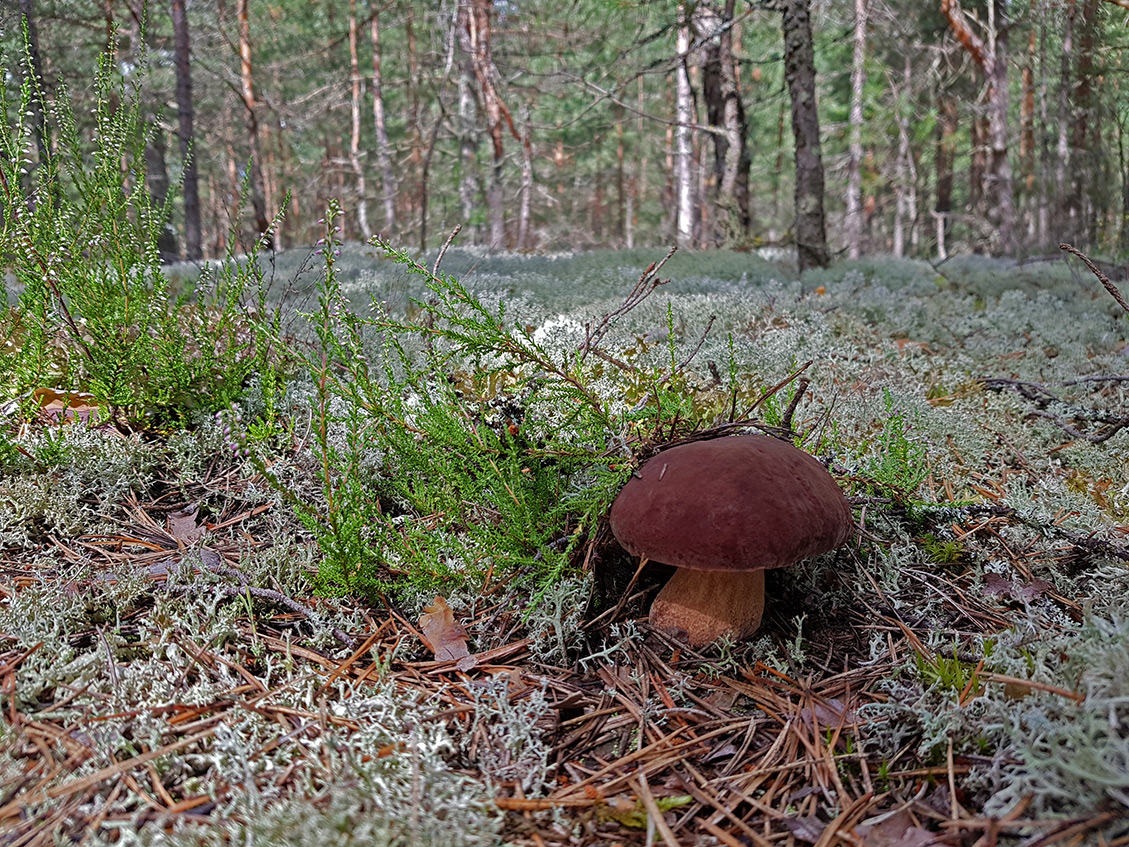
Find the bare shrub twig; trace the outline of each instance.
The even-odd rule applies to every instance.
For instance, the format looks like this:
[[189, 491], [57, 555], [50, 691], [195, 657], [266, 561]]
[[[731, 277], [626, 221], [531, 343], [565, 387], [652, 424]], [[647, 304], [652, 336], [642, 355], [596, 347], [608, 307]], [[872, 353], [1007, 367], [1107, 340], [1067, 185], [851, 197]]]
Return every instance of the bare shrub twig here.
[[1102, 273], [1091, 259], [1082, 252], [1073, 246], [1064, 242], [1059, 245], [1060, 249], [1070, 253], [1080, 258], [1125, 311], [1129, 313], [1129, 303], [1125, 299], [1118, 288], [1113, 284], [1111, 280]]

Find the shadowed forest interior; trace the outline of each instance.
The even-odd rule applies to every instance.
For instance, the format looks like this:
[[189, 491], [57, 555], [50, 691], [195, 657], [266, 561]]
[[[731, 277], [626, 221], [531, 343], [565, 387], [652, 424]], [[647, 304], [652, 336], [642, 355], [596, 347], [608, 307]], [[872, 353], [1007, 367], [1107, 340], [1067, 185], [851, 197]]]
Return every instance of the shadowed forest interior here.
[[[20, 23], [26, 16], [29, 63], [43, 78], [43, 99], [70, 98], [81, 121], [94, 107], [89, 71], [107, 45], [126, 80], [141, 86], [146, 121], [154, 127], [144, 156], [149, 191], [158, 203], [174, 191], [172, 222], [161, 247], [167, 259], [223, 255], [233, 232], [253, 238], [278, 214], [277, 246], [307, 245], [316, 240], [327, 200], [341, 199], [345, 238], [363, 240], [377, 232], [409, 247], [437, 246], [461, 223], [460, 243], [523, 251], [660, 245], [800, 248], [802, 267], [873, 252], [933, 259], [967, 251], [1020, 256], [1043, 254], [1063, 240], [1105, 256], [1129, 249], [1129, 99], [1125, 93], [1128, 8], [1123, 0], [932, 0], [807, 0], [675, 2], [444, 0], [440, 3], [297, 0], [143, 3], [138, 0], [22, 0], [0, 5], [8, 87], [21, 82]], [[59, 143], [41, 111], [30, 119], [40, 161]]]

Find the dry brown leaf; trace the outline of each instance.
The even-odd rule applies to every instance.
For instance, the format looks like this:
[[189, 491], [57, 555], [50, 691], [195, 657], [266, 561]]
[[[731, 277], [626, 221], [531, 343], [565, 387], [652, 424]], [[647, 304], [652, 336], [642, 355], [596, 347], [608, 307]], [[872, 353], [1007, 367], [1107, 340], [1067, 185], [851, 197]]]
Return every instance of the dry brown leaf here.
[[808, 815], [785, 818], [782, 822], [796, 839], [813, 844], [819, 841], [827, 825], [817, 817]]
[[167, 517], [169, 535], [178, 541], [188, 545], [192, 544], [199, 540], [204, 533], [204, 528], [197, 521], [198, 505], [190, 505], [187, 509], [170, 512]]
[[1023, 584], [1016, 580], [1009, 580], [995, 573], [989, 573], [985, 576], [983, 592], [985, 595], [1011, 599], [1020, 602], [1032, 602], [1054, 588], [1049, 582], [1039, 579], [1034, 579], [1028, 584]]
[[812, 707], [805, 707], [800, 710], [799, 717], [811, 728], [814, 719], [820, 730], [837, 728], [841, 726], [848, 727], [856, 725], [858, 721], [855, 711], [836, 698], [815, 699]]
[[96, 424], [103, 411], [94, 402], [94, 394], [74, 391], [62, 391], [47, 387], [35, 388], [32, 394], [39, 406], [43, 417], [53, 423], [58, 424], [78, 419], [92, 425]]
[[476, 665], [476, 660], [469, 652], [467, 645], [467, 634], [464, 628], [454, 620], [453, 612], [443, 597], [437, 596], [431, 606], [426, 607], [419, 620], [420, 635], [426, 647], [431, 650], [438, 661], [455, 661], [459, 670], [468, 670]]
[[874, 825], [860, 825], [855, 828], [855, 833], [862, 838], [862, 842], [865, 847], [929, 847], [942, 844], [937, 835], [916, 826], [909, 812], [903, 809]]

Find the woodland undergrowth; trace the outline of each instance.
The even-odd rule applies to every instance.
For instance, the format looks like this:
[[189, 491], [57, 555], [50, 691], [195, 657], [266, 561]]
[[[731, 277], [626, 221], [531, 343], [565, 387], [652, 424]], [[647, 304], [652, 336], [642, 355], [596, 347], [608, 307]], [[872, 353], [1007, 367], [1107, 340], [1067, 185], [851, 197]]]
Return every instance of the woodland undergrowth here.
[[[351, 833], [352, 844], [582, 844], [692, 840], [749, 844], [776, 834], [814, 843], [1048, 843], [1076, 836], [1124, 845], [1129, 804], [1129, 485], [1125, 314], [1116, 284], [1059, 260], [1039, 268], [972, 257], [937, 264], [876, 258], [806, 274], [738, 253], [660, 254], [644, 269], [634, 256], [485, 257], [450, 246], [419, 256], [384, 240], [342, 245], [335, 202], [316, 250], [267, 255], [264, 241], [192, 272], [160, 266], [155, 243], [169, 211], [149, 202], [141, 169], [146, 132], [136, 94], [103, 65], [97, 78], [104, 104], [87, 127], [57, 105], [48, 111], [61, 144], [46, 162], [33, 157], [27, 118], [44, 98], [31, 81], [4, 108], [0, 249], [7, 275], [0, 371], [0, 830], [15, 843], [311, 843]], [[769, 578], [772, 601], [762, 635], [697, 654], [646, 629], [646, 605], [665, 573], [630, 560], [608, 534], [606, 510], [632, 469], [668, 444], [742, 431], [784, 436], [822, 460], [850, 497], [859, 529], [849, 546]]]

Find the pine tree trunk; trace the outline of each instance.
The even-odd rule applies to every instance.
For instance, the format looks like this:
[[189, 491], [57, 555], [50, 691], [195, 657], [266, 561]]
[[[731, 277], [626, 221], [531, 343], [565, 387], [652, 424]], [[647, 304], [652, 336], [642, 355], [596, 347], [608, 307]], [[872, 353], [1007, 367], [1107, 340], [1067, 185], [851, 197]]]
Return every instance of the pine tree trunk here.
[[865, 69], [867, 12], [866, 0], [855, 0], [854, 39], [851, 78], [851, 97], [849, 114], [848, 175], [846, 197], [845, 238], [846, 236], [848, 259], [858, 259], [861, 254], [862, 228], [861, 165], [863, 153], [862, 143], [863, 99], [866, 77]]
[[493, 10], [493, 0], [462, 0], [459, 9], [465, 41], [464, 49], [470, 57], [481, 95], [492, 147], [492, 159], [487, 194], [491, 246], [498, 249], [506, 248], [505, 212], [503, 179], [504, 171], [504, 123], [508, 123], [513, 134], [520, 140], [512, 126], [512, 120], [501, 98], [497, 85], [498, 75], [491, 52], [491, 18]]
[[185, 0], [171, 0], [171, 12], [174, 35], [174, 43], [179, 149], [184, 168], [182, 186], [185, 220], [185, 258], [189, 261], [198, 261], [203, 258], [201, 213], [199, 191], [198, 157], [193, 149], [195, 113], [192, 89], [191, 70], [191, 45]]
[[[37, 97], [31, 101], [31, 125], [38, 156], [38, 160], [25, 176], [25, 189], [24, 196], [28, 198], [28, 204], [34, 209], [35, 193], [32, 189], [33, 173], [35, 168], [45, 168], [51, 157], [53, 148], [49, 136], [42, 101]], [[45, 91], [46, 87], [35, 12], [32, 0], [19, 0], [19, 9], [27, 28], [28, 53], [31, 66], [30, 71], [37, 80], [36, 85], [40, 91]]]
[[1100, 153], [1102, 146], [1100, 128], [1102, 120], [1095, 107], [1094, 79], [1099, 72], [1095, 65], [1095, 54], [1098, 43], [1098, 7], [1101, 0], [1082, 0], [1081, 19], [1078, 29], [1077, 68], [1072, 104], [1071, 144], [1074, 156], [1070, 191], [1079, 206], [1079, 234], [1086, 244], [1095, 244], [1097, 239], [1097, 212], [1103, 192], [1102, 185], [1102, 172], [1104, 158]]
[[265, 248], [272, 249], [273, 242], [268, 232], [269, 225], [264, 194], [259, 133], [253, 77], [249, 17], [249, 0], [238, 0], [237, 11], [239, 26], [239, 41], [241, 90], [245, 111], [246, 127], [250, 149], [250, 185], [252, 209], [255, 220], [256, 237], [263, 238]]
[[1000, 247], [1006, 254], [1014, 254], [1017, 248], [1012, 179], [1008, 153], [1008, 126], [1009, 92], [1007, 67], [1008, 63], [1008, 33], [1010, 24], [1006, 17], [1007, 0], [993, 0], [994, 24], [991, 31], [994, 41], [990, 66], [985, 69], [989, 76], [989, 120], [990, 166], [986, 217], [998, 232]]
[[785, 75], [791, 103], [796, 175], [795, 196], [795, 235], [799, 270], [815, 267], [826, 267], [830, 261], [826, 238], [824, 203], [824, 172], [821, 153], [815, 83], [814, 52], [808, 0], [784, 0], [782, 17]]
[[[170, 183], [165, 158], [167, 149], [165, 133], [158, 124], [145, 150], [147, 188], [154, 208], [162, 208], [166, 203]], [[162, 262], [172, 262], [180, 259], [176, 233], [169, 220], [165, 220], [158, 238], [157, 248]]]
[[[1013, 192], [1008, 154], [1008, 108], [1009, 100], [1007, 66], [1008, 35], [1007, 0], [991, 0], [988, 10], [987, 43], [972, 29], [965, 14], [954, 0], [941, 0], [941, 11], [947, 18], [952, 32], [986, 78], [986, 127], [978, 126], [979, 118], [973, 125], [973, 167], [976, 171], [970, 191], [973, 209], [983, 209], [983, 216], [993, 229], [1000, 249], [1009, 254], [1016, 250]], [[982, 163], [976, 159], [984, 150]]]
[[714, 143], [717, 192], [717, 227], [720, 244], [743, 243], [750, 228], [749, 173], [751, 163], [747, 145], [747, 128], [745, 111], [738, 87], [737, 68], [733, 47], [733, 19], [736, 0], [727, 0], [720, 17], [713, 15], [697, 22], [698, 35], [703, 41], [702, 91]]

